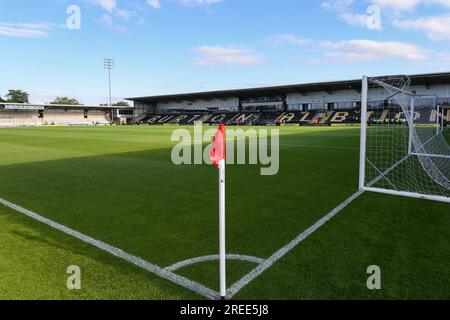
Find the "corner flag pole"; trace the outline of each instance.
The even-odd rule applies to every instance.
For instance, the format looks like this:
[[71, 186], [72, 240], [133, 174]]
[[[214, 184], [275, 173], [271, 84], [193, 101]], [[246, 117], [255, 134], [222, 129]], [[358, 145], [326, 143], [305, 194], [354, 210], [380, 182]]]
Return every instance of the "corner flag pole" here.
[[220, 259], [220, 293], [223, 301], [226, 297], [226, 241], [226, 229], [225, 206], [225, 168], [226, 164], [225, 160], [221, 160], [219, 164], [219, 227]]
[[213, 165], [219, 169], [219, 245], [220, 267], [220, 293], [222, 300], [225, 300], [227, 291], [226, 284], [226, 229], [225, 206], [225, 196], [226, 192], [225, 185], [226, 150], [226, 129], [225, 125], [221, 124], [214, 138], [211, 150], [211, 161]]

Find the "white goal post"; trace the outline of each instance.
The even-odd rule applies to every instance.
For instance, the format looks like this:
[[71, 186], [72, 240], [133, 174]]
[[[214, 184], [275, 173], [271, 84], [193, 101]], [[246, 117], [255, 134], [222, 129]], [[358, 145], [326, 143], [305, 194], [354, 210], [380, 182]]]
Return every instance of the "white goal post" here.
[[361, 190], [444, 202], [450, 203], [450, 136], [445, 136], [444, 128], [446, 121], [443, 107], [439, 106], [437, 97], [420, 95], [410, 91], [410, 79], [406, 76], [379, 78], [369, 78], [365, 75], [362, 81], [360, 167], [360, 175], [359, 186]]

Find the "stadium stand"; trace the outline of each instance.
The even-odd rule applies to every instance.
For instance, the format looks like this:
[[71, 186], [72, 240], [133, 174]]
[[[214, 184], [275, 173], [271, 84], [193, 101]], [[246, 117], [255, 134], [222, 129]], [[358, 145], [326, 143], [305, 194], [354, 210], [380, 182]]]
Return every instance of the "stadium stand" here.
[[[361, 96], [362, 84], [361, 79], [350, 80], [250, 88], [187, 93], [126, 98], [134, 103], [136, 123], [162, 124], [169, 124], [173, 122], [183, 124], [190, 124], [189, 120], [173, 120], [179, 117], [185, 119], [194, 114], [204, 116], [200, 121], [208, 125], [216, 125], [220, 123], [231, 125], [312, 125], [356, 124], [360, 122]], [[439, 105], [444, 106], [446, 113], [446, 122], [450, 121], [450, 95], [450, 73], [439, 73], [410, 75], [410, 90], [422, 97], [433, 97]], [[379, 106], [375, 105], [371, 108], [375, 118], [385, 119], [401, 122], [401, 115], [383, 114], [384, 101]]]
[[86, 113], [82, 110], [52, 110], [50, 111], [45, 111], [43, 115], [43, 125], [71, 126], [79, 125], [83, 126], [92, 125], [104, 125], [110, 122], [107, 120], [105, 112], [94, 111], [90, 111]]
[[27, 126], [36, 126], [42, 123], [40, 120], [37, 112], [23, 111], [13, 112], [15, 111], [4, 111], [0, 110], [0, 127], [4, 127]]
[[21, 104], [8, 104], [0, 104], [0, 127], [36, 126], [56, 125], [57, 126], [73, 126], [77, 125], [81, 126], [94, 125], [105, 125], [111, 123], [110, 114], [104, 107], [87, 107], [84, 110], [83, 106], [61, 106], [57, 107], [53, 106]]

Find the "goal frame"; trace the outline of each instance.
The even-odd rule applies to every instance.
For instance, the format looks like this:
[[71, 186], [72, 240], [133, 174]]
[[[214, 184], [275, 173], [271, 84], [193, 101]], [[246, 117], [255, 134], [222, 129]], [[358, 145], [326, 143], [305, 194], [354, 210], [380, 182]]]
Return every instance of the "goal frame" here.
[[[359, 188], [361, 191], [365, 191], [391, 195], [407, 197], [447, 203], [450, 203], [450, 197], [403, 191], [399, 191], [373, 187], [376, 183], [402, 163], [413, 156], [418, 156], [412, 150], [412, 136], [414, 132], [412, 121], [408, 124], [410, 129], [409, 134], [409, 151], [407, 155], [392, 166], [375, 179], [372, 181], [366, 184], [366, 150], [367, 136], [368, 92], [369, 88], [368, 84], [369, 80], [368, 76], [363, 76], [362, 80], [361, 101], [361, 111], [360, 155], [359, 182]], [[439, 106], [438, 104], [437, 115], [437, 121], [439, 125]], [[411, 105], [411, 111], [414, 115], [414, 102]], [[438, 133], [441, 128], [438, 124]], [[412, 93], [412, 100], [414, 95], [413, 93]]]

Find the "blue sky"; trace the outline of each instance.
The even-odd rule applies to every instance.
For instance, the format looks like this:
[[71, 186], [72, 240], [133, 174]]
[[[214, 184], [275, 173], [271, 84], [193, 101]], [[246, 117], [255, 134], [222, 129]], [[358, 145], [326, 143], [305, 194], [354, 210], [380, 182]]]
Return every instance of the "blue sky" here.
[[[116, 61], [116, 69], [113, 73], [113, 92], [116, 101], [124, 97], [319, 81], [358, 78], [364, 74], [373, 75], [408, 73], [442, 72], [450, 70], [450, 0], [181, 0], [2, 0], [0, 4], [0, 95], [4, 95], [8, 89], [21, 89], [31, 92], [32, 102], [45, 102], [58, 95], [77, 97], [85, 103], [95, 104], [106, 101], [107, 89], [106, 73], [103, 69], [103, 58], [112, 56]], [[79, 9], [80, 17], [73, 11], [67, 13], [68, 7]], [[80, 29], [76, 25], [77, 20], [81, 22]]]

